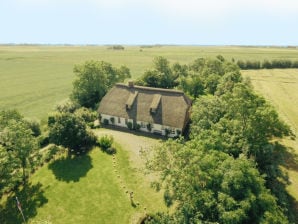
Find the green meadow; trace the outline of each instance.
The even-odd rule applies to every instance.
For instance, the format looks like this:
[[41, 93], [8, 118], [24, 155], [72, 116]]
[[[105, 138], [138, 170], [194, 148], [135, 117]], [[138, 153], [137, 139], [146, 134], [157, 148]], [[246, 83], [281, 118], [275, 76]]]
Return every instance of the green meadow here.
[[[136, 168], [140, 162], [133, 145], [143, 146], [147, 140], [136, 138], [132, 140], [128, 140], [132, 135], [124, 135], [116, 138], [118, 151], [116, 155], [116, 165], [112, 156], [105, 154], [96, 147], [87, 155], [72, 159], [66, 157], [58, 158], [54, 161], [41, 167], [31, 178], [31, 183], [24, 189], [20, 189], [18, 193], [26, 208], [24, 212], [31, 223], [135, 223], [147, 212], [154, 212], [160, 210], [166, 210], [161, 192], [157, 193], [150, 187], [149, 178]], [[220, 54], [230, 61], [232, 58], [245, 60], [284, 59], [298, 60], [298, 48], [257, 47], [169, 46], [158, 46], [143, 48], [136, 46], [125, 46], [125, 51], [111, 50], [106, 46], [0, 46], [0, 110], [4, 109], [15, 108], [26, 116], [45, 120], [48, 112], [52, 110], [56, 104], [66, 99], [71, 92], [74, 75], [72, 71], [75, 64], [82, 63], [88, 60], [101, 60], [109, 62], [116, 66], [125, 65], [130, 68], [133, 79], [139, 77], [147, 69], [151, 67], [153, 58], [157, 56], [164, 56], [172, 62], [189, 63], [200, 57], [214, 57]], [[256, 70], [242, 71], [244, 76], [250, 77], [255, 90], [269, 100], [278, 111], [282, 119], [290, 125], [294, 132], [298, 137], [298, 69]], [[298, 200], [298, 140], [282, 139], [283, 143], [293, 151], [287, 159], [286, 168], [290, 178], [289, 192]], [[0, 209], [6, 223], [18, 223], [21, 219], [16, 208], [14, 198], [10, 198], [6, 203], [3, 199], [0, 205]], [[135, 191], [134, 203], [132, 203], [127, 191]], [[2, 207], [5, 203], [6, 208]]]
[[83, 63], [87, 60], [101, 60], [109, 62], [116, 66], [125, 65], [130, 68], [131, 74], [133, 78], [139, 77], [147, 69], [151, 67], [153, 58], [157, 56], [163, 56], [167, 58], [172, 62], [189, 63], [199, 57], [214, 57], [220, 54], [229, 59], [248, 59], [252, 60], [275, 59], [287, 59], [298, 60], [298, 48], [251, 47], [207, 46], [154, 46], [143, 48], [139, 46], [125, 46], [125, 50], [114, 50], [108, 49], [108, 46], [9, 46], [1, 45], [0, 50], [0, 109], [11, 108], [16, 108], [26, 116], [41, 119], [45, 118], [48, 112], [58, 103], [66, 99], [70, 94], [72, 87], [72, 83], [74, 79], [73, 68], [75, 64]]

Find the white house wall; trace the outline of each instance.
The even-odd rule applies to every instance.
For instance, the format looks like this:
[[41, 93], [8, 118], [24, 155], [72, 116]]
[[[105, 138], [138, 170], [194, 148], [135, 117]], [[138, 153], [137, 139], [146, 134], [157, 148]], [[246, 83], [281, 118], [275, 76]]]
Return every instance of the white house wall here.
[[[160, 133], [165, 136], [166, 134], [166, 129], [170, 130], [174, 130], [174, 133], [170, 132], [168, 135], [168, 137], [174, 137], [178, 136], [177, 134], [177, 130], [179, 130], [181, 134], [181, 129], [167, 126], [165, 126], [158, 124], [151, 124], [151, 131], [148, 130], [147, 126], [148, 122], [137, 121], [137, 125], [138, 123], [141, 127], [140, 126], [140, 131], [147, 132], [156, 133]], [[127, 123], [125, 122], [129, 122], [133, 123], [133, 120], [131, 119], [119, 118], [119, 117], [103, 114], [101, 114], [101, 121], [103, 124], [105, 119], [107, 119], [108, 120], [110, 125], [113, 125], [127, 128]], [[114, 119], [114, 123], [111, 122], [111, 118], [113, 117]], [[141, 124], [143, 123], [145, 127], [142, 127]]]

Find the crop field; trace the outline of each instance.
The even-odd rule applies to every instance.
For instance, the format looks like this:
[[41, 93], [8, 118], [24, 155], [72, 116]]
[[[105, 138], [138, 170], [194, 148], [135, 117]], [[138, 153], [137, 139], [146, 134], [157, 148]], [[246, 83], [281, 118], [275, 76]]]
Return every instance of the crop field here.
[[83, 63], [87, 60], [103, 60], [111, 63], [115, 66], [125, 65], [130, 68], [133, 79], [143, 74], [145, 70], [151, 67], [153, 58], [157, 56], [163, 56], [167, 58], [172, 62], [189, 63], [199, 57], [214, 57], [220, 54], [227, 58], [259, 60], [268, 59], [287, 59], [298, 60], [298, 48], [243, 47], [195, 46], [153, 46], [149, 47], [129, 46], [125, 46], [125, 50], [114, 50], [108, 49], [108, 46], [8, 46], [2, 45], [0, 48], [0, 109], [16, 108], [26, 116], [41, 119], [45, 118], [48, 112], [58, 103], [66, 99], [70, 94], [72, 87], [72, 83], [74, 79], [73, 68], [75, 64]]
[[287, 160], [287, 166], [291, 184], [289, 187], [289, 191], [297, 200], [298, 198], [298, 130], [298, 69], [286, 69], [282, 70], [278, 69], [271, 70], [242, 71], [242, 75], [250, 77], [255, 90], [266, 98], [276, 108], [279, 113], [280, 117], [290, 126], [296, 136], [296, 140], [286, 139], [283, 140], [283, 144], [284, 144], [293, 150], [292, 157]]

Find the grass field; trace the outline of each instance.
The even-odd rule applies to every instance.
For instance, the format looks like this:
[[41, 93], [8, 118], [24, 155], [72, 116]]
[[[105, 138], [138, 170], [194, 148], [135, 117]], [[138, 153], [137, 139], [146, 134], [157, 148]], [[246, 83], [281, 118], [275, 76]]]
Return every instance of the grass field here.
[[[37, 223], [46, 223], [45, 220], [55, 224], [76, 223], [135, 223], [148, 212], [154, 212], [165, 209], [161, 192], [157, 193], [150, 187], [150, 183], [148, 179], [140, 170], [135, 168], [135, 163], [139, 163], [140, 157], [131, 156], [131, 149], [125, 147], [121, 148], [118, 144], [118, 150], [114, 160], [111, 155], [104, 154], [99, 148], [95, 148], [87, 155], [71, 159], [66, 157], [58, 159], [49, 164], [44, 166], [31, 177], [31, 185], [27, 187], [26, 191], [21, 190], [18, 194], [19, 198], [23, 205], [24, 213], [30, 224]], [[14, 198], [10, 198], [8, 202], [4, 214], [4, 224], [21, 223], [21, 218], [17, 211]], [[158, 144], [157, 140], [125, 133], [123, 133], [124, 137], [148, 145]], [[129, 194], [133, 190], [133, 202], [131, 202]], [[116, 135], [115, 140], [121, 140], [121, 134]], [[105, 133], [102, 129], [98, 135]]]
[[253, 85], [256, 91], [265, 97], [278, 111], [280, 116], [286, 123], [290, 125], [292, 129], [296, 136], [296, 140], [285, 139], [281, 141], [293, 151], [292, 157], [288, 159], [288, 163], [287, 166], [290, 178], [291, 184], [288, 189], [291, 194], [298, 200], [298, 69], [289, 69], [283, 70], [275, 69], [273, 70], [242, 71], [243, 75], [250, 77]]
[[172, 62], [188, 63], [199, 57], [214, 57], [219, 54], [229, 59], [233, 57], [236, 59], [289, 59], [298, 60], [298, 48], [266, 48], [244, 47], [215, 47], [211, 46], [207, 47], [197, 46], [163, 46], [148, 48], [141, 48], [137, 46], [133, 46], [125, 47], [125, 51], [113, 50], [109, 50], [107, 46], [4, 46], [0, 46], [0, 109], [15, 108], [19, 110], [26, 116], [30, 117], [45, 118], [47, 114], [55, 105], [68, 97], [71, 91], [74, 75], [72, 71], [75, 64], [82, 63], [87, 60], [103, 60], [111, 63], [116, 66], [125, 65], [129, 67], [133, 78], [140, 76], [148, 68], [152, 65], [153, 58], [157, 56], [163, 56], [167, 58]]

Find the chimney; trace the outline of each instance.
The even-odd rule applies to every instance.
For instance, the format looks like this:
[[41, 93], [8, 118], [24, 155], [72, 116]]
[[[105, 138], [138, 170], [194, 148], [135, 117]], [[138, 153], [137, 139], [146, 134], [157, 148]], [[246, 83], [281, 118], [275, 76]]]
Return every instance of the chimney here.
[[132, 88], [134, 87], [134, 82], [132, 81], [128, 81], [128, 85], [131, 89]]

